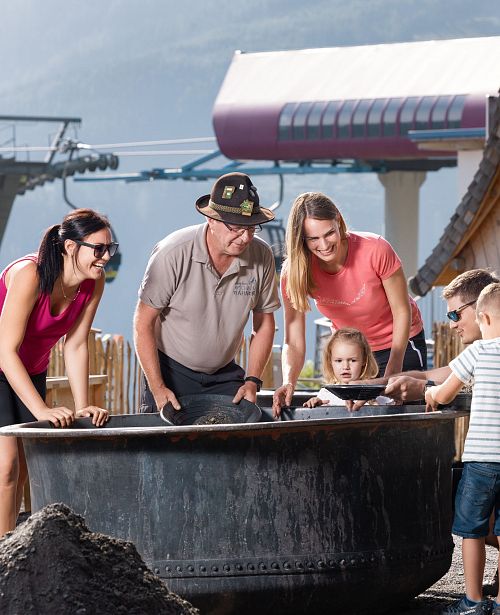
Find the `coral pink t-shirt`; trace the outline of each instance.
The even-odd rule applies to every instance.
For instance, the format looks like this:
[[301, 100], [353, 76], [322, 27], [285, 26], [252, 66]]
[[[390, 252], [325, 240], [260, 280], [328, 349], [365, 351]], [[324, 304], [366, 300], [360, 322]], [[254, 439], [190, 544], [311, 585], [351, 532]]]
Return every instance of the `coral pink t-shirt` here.
[[[19, 349], [18, 353], [23, 364], [30, 376], [44, 372], [48, 367], [51, 350], [58, 340], [69, 332], [93, 295], [95, 284], [95, 280], [87, 279], [82, 282], [77, 296], [61, 314], [53, 317], [50, 311], [50, 295], [45, 293], [39, 295], [28, 320], [24, 337]], [[37, 261], [36, 255], [28, 255], [12, 263], [2, 272], [0, 282], [0, 314], [3, 308], [7, 291], [5, 276], [8, 270], [16, 263], [25, 260]]]
[[[349, 232], [347, 236], [348, 240], [348, 253], [343, 267], [338, 273], [329, 273], [321, 269], [318, 258], [311, 253], [312, 272], [315, 289], [312, 295], [320, 312], [332, 321], [334, 330], [346, 327], [352, 327], [361, 331], [367, 339], [373, 351], [388, 349], [392, 346], [393, 317], [382, 282], [396, 272], [401, 266], [401, 261], [390, 244], [381, 236], [366, 232]], [[419, 333], [423, 327], [422, 319], [415, 301], [409, 296], [411, 311], [410, 338]], [[284, 293], [285, 282], [281, 282]]]

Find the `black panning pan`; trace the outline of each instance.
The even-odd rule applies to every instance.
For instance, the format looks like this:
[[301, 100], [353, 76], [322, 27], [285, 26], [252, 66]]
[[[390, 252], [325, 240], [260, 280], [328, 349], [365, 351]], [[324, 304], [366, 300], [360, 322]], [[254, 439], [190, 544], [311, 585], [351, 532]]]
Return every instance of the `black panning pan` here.
[[210, 394], [181, 396], [178, 400], [181, 406], [181, 410], [175, 410], [169, 402], [160, 412], [161, 418], [166, 422], [177, 426], [197, 424], [201, 425], [258, 422], [261, 417], [261, 410], [257, 405], [244, 399], [237, 404], [232, 403], [233, 396]]
[[368, 400], [375, 399], [377, 396], [382, 395], [385, 389], [386, 385], [360, 384], [356, 385], [352, 384], [328, 384], [323, 387], [341, 399], [346, 400]]

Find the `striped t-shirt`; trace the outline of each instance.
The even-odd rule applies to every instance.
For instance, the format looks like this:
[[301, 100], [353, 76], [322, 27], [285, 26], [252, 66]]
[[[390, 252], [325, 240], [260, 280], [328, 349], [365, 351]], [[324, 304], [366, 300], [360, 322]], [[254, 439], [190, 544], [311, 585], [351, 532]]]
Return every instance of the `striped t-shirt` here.
[[500, 338], [486, 340], [478, 340], [465, 349], [458, 357], [451, 361], [450, 367], [455, 376], [465, 384], [469, 384], [473, 379], [474, 383], [472, 396], [470, 422], [461, 461], [500, 462]]

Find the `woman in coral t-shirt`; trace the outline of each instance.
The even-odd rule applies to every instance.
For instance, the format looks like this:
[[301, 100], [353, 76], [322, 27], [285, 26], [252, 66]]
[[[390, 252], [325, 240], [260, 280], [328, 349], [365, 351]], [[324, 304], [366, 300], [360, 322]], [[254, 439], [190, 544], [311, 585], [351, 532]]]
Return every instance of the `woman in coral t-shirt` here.
[[305, 358], [305, 312], [310, 309], [309, 299], [313, 297], [319, 311], [331, 321], [334, 330], [346, 327], [356, 328], [366, 336], [379, 366], [379, 373], [386, 376], [406, 370], [426, 370], [426, 347], [421, 316], [415, 301], [409, 297], [401, 261], [389, 243], [378, 234], [348, 232], [344, 219], [334, 203], [322, 193], [309, 192], [298, 196], [291, 209], [286, 232], [287, 258], [283, 266], [281, 282], [285, 319], [285, 337], [282, 356], [283, 384], [274, 394], [274, 411], [277, 416], [283, 405], [289, 405]]
[[[57, 427], [68, 427], [76, 416], [92, 416], [92, 422], [99, 427], [108, 420], [108, 411], [88, 404], [88, 373], [89, 369], [88, 334], [105, 286], [104, 267], [118, 246], [112, 242], [109, 220], [91, 209], [78, 209], [67, 215], [62, 222], [49, 228], [43, 238], [37, 254], [27, 255], [10, 264], [1, 274], [0, 283], [0, 426], [39, 420], [48, 420]], [[1, 436], [0, 441], [0, 536], [15, 527], [27, 471], [22, 441], [12, 436]], [[75, 403], [76, 412], [65, 407], [48, 408], [45, 401], [47, 367], [51, 348], [65, 335], [64, 353], [66, 369]]]

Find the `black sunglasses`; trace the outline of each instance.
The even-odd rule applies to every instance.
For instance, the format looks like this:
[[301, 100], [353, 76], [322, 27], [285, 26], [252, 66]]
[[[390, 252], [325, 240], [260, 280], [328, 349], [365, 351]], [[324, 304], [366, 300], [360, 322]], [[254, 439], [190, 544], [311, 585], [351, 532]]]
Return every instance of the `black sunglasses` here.
[[449, 311], [446, 315], [448, 319], [454, 322], [458, 322], [461, 318], [461, 313], [465, 308], [474, 304], [478, 301], [474, 300], [467, 303], [466, 303], [459, 307], [455, 310]]
[[116, 253], [118, 249], [119, 245], [116, 241], [108, 244], [101, 244], [103, 243], [96, 244], [82, 241], [78, 240], [73, 240], [79, 245], [89, 247], [94, 249], [94, 257], [101, 259], [107, 251], [112, 258]]

